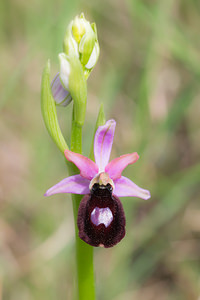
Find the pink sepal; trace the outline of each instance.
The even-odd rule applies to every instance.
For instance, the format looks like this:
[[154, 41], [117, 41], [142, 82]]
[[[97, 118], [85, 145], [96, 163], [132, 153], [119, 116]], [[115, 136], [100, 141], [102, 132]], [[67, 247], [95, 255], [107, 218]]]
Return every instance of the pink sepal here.
[[113, 193], [115, 195], [118, 197], [124, 197], [128, 196], [133, 197], [137, 197], [141, 198], [145, 200], [149, 199], [151, 196], [149, 191], [141, 188], [134, 183], [129, 179], [123, 176], [122, 177], [114, 181], [115, 187]]
[[98, 173], [98, 168], [96, 164], [93, 161], [86, 157], [82, 155], [71, 151], [66, 149], [64, 152], [65, 156], [66, 157], [68, 161], [72, 162], [77, 166], [80, 171], [80, 174], [81, 176], [90, 180]]
[[64, 193], [83, 194], [87, 194], [90, 192], [89, 189], [89, 185], [90, 181], [87, 179], [79, 175], [74, 175], [64, 179], [49, 189], [44, 195], [45, 196], [50, 196], [54, 194], [60, 193]]
[[95, 161], [97, 165], [99, 168], [99, 172], [104, 172], [106, 164], [107, 165], [108, 164], [112, 147], [115, 129], [116, 123], [114, 120], [108, 120], [105, 125], [101, 126], [99, 126], [96, 132], [94, 142], [94, 151]]
[[105, 171], [106, 172], [107, 172], [112, 180], [115, 180], [121, 177], [122, 170], [123, 171], [129, 164], [133, 164], [134, 163], [139, 159], [139, 155], [135, 152], [134, 153], [128, 154], [123, 155], [113, 160], [106, 166]]

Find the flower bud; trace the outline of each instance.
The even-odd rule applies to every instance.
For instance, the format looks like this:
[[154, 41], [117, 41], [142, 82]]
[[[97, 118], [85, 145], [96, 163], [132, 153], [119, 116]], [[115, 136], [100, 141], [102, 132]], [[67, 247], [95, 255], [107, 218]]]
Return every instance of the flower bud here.
[[72, 33], [77, 43], [79, 43], [84, 34], [85, 34], [86, 30], [86, 21], [89, 25], [89, 22], [85, 19], [83, 14], [81, 14], [80, 17], [78, 16], [77, 15], [72, 23]]
[[67, 55], [63, 53], [60, 53], [58, 57], [59, 57], [60, 67], [60, 80], [64, 88], [67, 90], [69, 89], [69, 83], [70, 67], [70, 63], [68, 61]]
[[78, 57], [79, 57], [78, 46], [78, 44], [74, 37], [72, 33], [72, 30], [73, 20], [69, 25], [67, 29], [65, 34], [63, 48], [64, 46], [64, 52], [68, 55], [74, 55]]
[[85, 19], [83, 12], [80, 16], [76, 16], [74, 20], [70, 24], [67, 29], [64, 40], [64, 50], [65, 54], [71, 56], [72, 54], [78, 57], [82, 65], [85, 77], [87, 78], [92, 69], [96, 63], [98, 59], [99, 55], [99, 46], [97, 38], [97, 32], [95, 23], [91, 24]]
[[55, 101], [57, 105], [64, 106], [66, 106], [71, 102], [72, 98], [68, 90], [64, 89], [62, 85], [60, 79], [59, 74], [58, 72], [52, 81], [51, 86], [51, 88], [52, 94]]
[[92, 69], [95, 65], [98, 59], [99, 55], [99, 47], [98, 42], [95, 42], [95, 44], [93, 48], [93, 50], [88, 61], [86, 65], [85, 64], [86, 69]]

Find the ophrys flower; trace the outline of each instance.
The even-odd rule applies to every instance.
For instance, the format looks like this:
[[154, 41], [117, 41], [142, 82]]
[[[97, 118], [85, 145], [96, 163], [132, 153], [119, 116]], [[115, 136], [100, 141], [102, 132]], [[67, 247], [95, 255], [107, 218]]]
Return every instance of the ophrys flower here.
[[126, 154], [114, 159], [110, 163], [109, 160], [112, 147], [116, 123], [114, 120], [108, 120], [105, 125], [99, 127], [96, 132], [94, 142], [94, 152], [95, 162], [80, 154], [67, 150], [64, 151], [67, 160], [75, 164], [80, 171], [80, 174], [71, 176], [66, 178], [48, 190], [45, 194], [46, 197], [58, 193], [64, 193], [85, 194], [81, 202], [79, 207], [77, 224], [78, 224], [80, 238], [92, 246], [98, 246], [111, 247], [118, 243], [125, 235], [125, 218], [123, 208], [121, 202], [118, 197], [124, 197], [128, 196], [141, 198], [146, 200], [150, 198], [150, 192], [138, 186], [126, 177], [122, 176], [122, 172], [125, 167], [136, 162], [139, 157], [137, 153]]

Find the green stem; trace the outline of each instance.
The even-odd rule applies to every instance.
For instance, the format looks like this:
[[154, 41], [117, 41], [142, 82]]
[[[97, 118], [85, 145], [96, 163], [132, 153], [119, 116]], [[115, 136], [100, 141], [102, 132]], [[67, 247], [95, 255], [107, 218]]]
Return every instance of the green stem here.
[[[78, 283], [78, 300], [95, 300], [95, 286], [94, 281], [93, 260], [93, 247], [87, 244], [80, 239], [78, 234], [77, 221], [78, 210], [80, 202], [83, 197], [82, 195], [77, 195], [73, 194], [72, 196], [73, 210], [74, 214], [75, 232], [76, 254], [77, 279]], [[73, 118], [72, 122], [71, 139], [71, 151], [78, 153], [82, 153], [82, 126], [76, 123]], [[69, 164], [69, 170], [71, 175], [79, 173], [77, 168], [73, 164]]]
[[81, 125], [77, 123], [73, 120], [72, 122], [71, 137], [71, 151], [78, 153], [82, 153], [82, 127]]
[[81, 300], [94, 300], [95, 298], [94, 272], [93, 269], [93, 247], [92, 247], [81, 240], [78, 235], [77, 220], [78, 207], [82, 198], [80, 195], [74, 195], [73, 193], [72, 197], [74, 214], [75, 229], [76, 243], [76, 262], [77, 268], [78, 290], [78, 299]]

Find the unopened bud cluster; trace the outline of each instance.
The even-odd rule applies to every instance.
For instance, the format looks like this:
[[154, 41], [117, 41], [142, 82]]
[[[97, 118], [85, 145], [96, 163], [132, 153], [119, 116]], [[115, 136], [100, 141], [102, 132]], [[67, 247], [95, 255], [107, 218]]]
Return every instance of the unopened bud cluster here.
[[79, 59], [85, 71], [91, 70], [95, 65], [98, 59], [99, 55], [99, 46], [97, 38], [97, 32], [95, 23], [90, 24], [85, 18], [83, 12], [80, 16], [76, 16], [74, 20], [70, 23], [65, 35], [64, 42], [64, 52], [68, 55], [76, 55]]
[[[80, 16], [76, 16], [74, 20], [71, 21], [66, 31], [63, 44], [63, 53], [59, 53], [60, 70], [53, 80], [51, 86], [53, 97], [57, 104], [64, 106], [68, 105], [71, 100], [77, 101], [76, 97], [77, 85], [76, 87], [76, 91], [73, 90], [74, 84], [72, 84], [73, 81], [77, 81], [77, 78], [80, 78], [80, 73], [84, 78], [79, 80], [78, 84], [84, 83], [87, 79], [90, 73], [94, 67], [98, 59], [99, 55], [99, 46], [97, 38], [97, 32], [95, 23], [90, 24], [85, 18], [83, 12]], [[85, 87], [80, 86], [79, 88], [80, 92]]]

